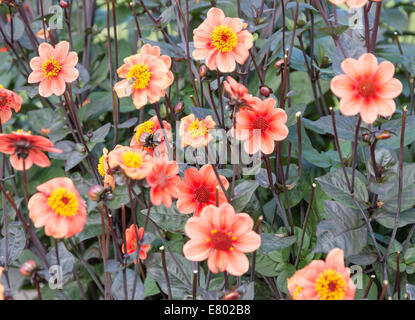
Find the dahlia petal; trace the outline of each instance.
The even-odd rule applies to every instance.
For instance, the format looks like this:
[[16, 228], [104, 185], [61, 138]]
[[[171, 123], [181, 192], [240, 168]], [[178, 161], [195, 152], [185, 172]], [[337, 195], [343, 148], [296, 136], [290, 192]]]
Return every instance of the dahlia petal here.
[[56, 77], [55, 79], [51, 80], [52, 88], [53, 93], [57, 96], [61, 96], [65, 92], [66, 86], [64, 79], [61, 77]]
[[187, 214], [189, 214], [195, 211], [196, 204], [193, 196], [180, 196], [177, 201], [176, 205], [178, 210], [182, 213]]
[[31, 161], [35, 164], [40, 167], [49, 167], [50, 165], [50, 161], [48, 157], [43, 153], [40, 151], [36, 149], [32, 149], [29, 154], [28, 158], [31, 158]]
[[45, 42], [44, 42], [40, 44], [38, 48], [39, 55], [42, 60], [48, 60], [52, 57], [54, 56], [54, 48], [49, 44]]
[[208, 53], [206, 57], [205, 58], [205, 63], [209, 70], [216, 70], [217, 66], [217, 56], [219, 52], [215, 49], [211, 49]]
[[207, 259], [208, 258], [211, 251], [211, 248], [206, 241], [207, 240], [202, 241], [198, 241], [190, 240], [190, 241], [186, 242], [184, 246], [183, 247], [183, 253], [185, 257], [189, 260], [194, 261], [202, 261]]
[[351, 96], [343, 98], [340, 101], [339, 108], [341, 113], [346, 116], [353, 116], [357, 114], [360, 110], [364, 104], [364, 100], [359, 96], [357, 95], [355, 96]]
[[369, 0], [346, 0], [346, 2], [350, 9], [351, 8], [360, 8], [364, 6], [368, 1]]
[[289, 133], [288, 127], [284, 124], [282, 124], [278, 122], [277, 123], [273, 122], [267, 130], [266, 133], [270, 138], [271, 139], [276, 141], [280, 141], [285, 140]]
[[333, 248], [327, 255], [325, 262], [326, 264], [326, 268], [332, 269], [336, 271], [342, 272], [344, 269], [344, 253], [342, 249], [338, 248]]
[[211, 252], [208, 258], [208, 266], [211, 272], [216, 274], [219, 270], [221, 272], [225, 271], [228, 265], [228, 256], [226, 252], [219, 250], [213, 250], [215, 251]]
[[248, 232], [242, 235], [237, 237], [236, 241], [233, 243], [233, 247], [237, 250], [241, 251], [242, 252], [252, 252], [256, 250], [260, 247], [261, 241], [261, 239], [259, 235], [255, 232], [251, 230], [251, 231]]
[[51, 236], [56, 239], [59, 239], [65, 237], [68, 231], [68, 224], [67, 219], [59, 215], [51, 215], [50, 219], [49, 220], [45, 226], [45, 234], [49, 236]]
[[345, 295], [344, 300], [353, 300], [355, 296], [356, 286], [353, 280], [351, 279], [349, 279], [348, 284], [348, 290], [347, 290]]
[[238, 237], [252, 230], [254, 223], [252, 219], [248, 214], [244, 213], [237, 213], [235, 217], [233, 223], [231, 227], [232, 234], [237, 237]]
[[187, 168], [184, 174], [184, 181], [187, 185], [192, 187], [193, 188], [199, 187], [202, 179], [201, 175], [197, 169], [195, 168]]
[[374, 102], [374, 100], [373, 100], [367, 104], [362, 105], [362, 106], [360, 109], [360, 114], [362, 119], [365, 123], [370, 124], [376, 121], [378, 114], [376, 105]]
[[64, 81], [70, 83], [78, 79], [79, 75], [79, 71], [75, 68], [71, 67], [65, 67], [67, 66], [63, 67], [59, 75]]
[[170, 57], [166, 55], [162, 55], [161, 57], [160, 55], [160, 58], [164, 63], [167, 69], [170, 69], [171, 67], [171, 59]]
[[68, 230], [65, 236], [67, 238], [68, 238], [77, 234], [82, 231], [85, 225], [86, 219], [86, 209], [84, 205], [82, 204], [83, 205], [79, 205], [78, 212], [74, 217], [68, 219], [67, 223], [68, 227]]
[[66, 57], [68, 56], [69, 48], [69, 42], [65, 41], [61, 41], [55, 46], [53, 55], [55, 59], [56, 60], [61, 62], [65, 61]]
[[245, 52], [253, 46], [253, 36], [249, 31], [245, 30], [243, 31], [242, 31], [237, 34], [238, 40], [238, 44], [236, 48], [243, 50], [242, 49], [243, 46]]
[[12, 166], [15, 170], [22, 171], [23, 171], [25, 167], [25, 171], [26, 170], [30, 169], [32, 167], [33, 163], [30, 157], [29, 157], [25, 160], [22, 158], [19, 159], [17, 155], [14, 154], [10, 156], [10, 162]]
[[261, 151], [265, 154], [270, 154], [274, 151], [275, 145], [275, 144], [274, 140], [270, 137], [269, 137], [264, 134], [261, 137], [260, 143], [260, 147]]
[[43, 80], [44, 79], [44, 75], [43, 71], [39, 70], [36, 70], [29, 75], [28, 79], [28, 83], [33, 84], [33, 83], [37, 83]]
[[401, 94], [402, 90], [403, 87], [401, 82], [398, 79], [394, 78], [377, 87], [376, 96], [385, 99], [392, 99], [397, 97]]
[[339, 5], [345, 2], [345, 0], [330, 0], [330, 2], [336, 5]]
[[394, 114], [396, 110], [396, 105], [394, 101], [393, 100], [379, 99], [378, 99], [376, 103], [376, 106], [378, 114], [384, 117], [388, 117]]
[[378, 62], [376, 57], [371, 53], [366, 53], [361, 56], [360, 56], [358, 60], [359, 66], [364, 77], [369, 77], [373, 76], [376, 72], [378, 67]]
[[362, 77], [361, 69], [359, 64], [357, 60], [350, 58], [346, 58], [341, 64], [341, 68], [347, 75], [351, 77], [355, 80], [359, 81]]
[[247, 272], [249, 268], [249, 261], [246, 255], [236, 250], [232, 252], [227, 254], [228, 264], [226, 269], [229, 273], [230, 274], [234, 276], [240, 276]]
[[47, 203], [48, 199], [47, 198], [44, 194], [40, 193], [35, 193], [29, 200], [28, 204], [29, 216], [33, 222], [35, 227], [38, 228], [44, 226], [49, 217], [50, 214], [53, 213]]
[[215, 218], [214, 222], [216, 225], [216, 229], [221, 230], [230, 230], [232, 226], [232, 224], [235, 218], [235, 211], [231, 204], [225, 203], [221, 205], [220, 206], [218, 210], [217, 208], [216, 219]]
[[62, 62], [62, 67], [72, 67], [72, 68], [76, 66], [78, 62], [78, 58], [79, 60], [77, 53], [72, 51], [73, 52], [69, 52], [67, 56]]
[[383, 84], [391, 80], [393, 77], [395, 71], [395, 67], [394, 66], [391, 62], [387, 61], [382, 61], [379, 65], [377, 70], [372, 79], [374, 83], [378, 84]]
[[8, 120], [9, 121], [12, 115], [12, 111], [9, 109], [2, 109], [4, 110], [0, 110], [0, 118], [1, 124], [5, 124]]
[[350, 76], [346, 75], [340, 75], [336, 76], [332, 79], [330, 84], [330, 88], [334, 95], [338, 96], [339, 97], [346, 97], [354, 93], [356, 87], [355, 82]]
[[147, 96], [145, 91], [143, 90], [135, 90], [133, 93], [132, 97], [133, 99], [133, 103], [137, 109], [139, 109], [147, 104]]
[[30, 64], [31, 69], [34, 71], [38, 70], [42, 68], [42, 59], [39, 57], [35, 57], [31, 59]]
[[219, 52], [217, 56], [216, 62], [217, 64], [218, 69], [223, 73], [229, 72], [227, 73], [229, 73], [234, 71], [236, 66], [235, 61], [231, 53], [225, 53]]
[[44, 79], [40, 82], [39, 87], [39, 94], [43, 97], [48, 97], [52, 95], [53, 94], [52, 85], [52, 81], [48, 79]]
[[131, 87], [128, 80], [126, 79], [120, 81], [115, 84], [114, 89], [118, 97], [121, 98], [129, 96], [131, 93], [129, 92]]
[[223, 25], [230, 27], [235, 33], [239, 33], [243, 28], [244, 24], [242, 20], [239, 18], [235, 18], [225, 17], [224, 22], [223, 20]]
[[214, 7], [213, 7], [208, 11], [206, 20], [204, 21], [208, 26], [213, 28], [217, 26], [222, 25], [225, 18], [225, 14], [224, 13], [221, 9]]

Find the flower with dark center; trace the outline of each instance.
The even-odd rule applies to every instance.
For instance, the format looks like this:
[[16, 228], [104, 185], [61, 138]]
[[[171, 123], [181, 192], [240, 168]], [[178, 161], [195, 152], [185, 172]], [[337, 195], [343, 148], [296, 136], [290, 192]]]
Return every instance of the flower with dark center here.
[[[221, 204], [227, 202], [226, 197], [222, 190], [211, 165], [203, 165], [198, 172], [198, 170], [194, 168], [188, 168], [184, 174], [184, 180], [179, 183], [178, 186], [179, 191], [178, 196], [177, 207], [180, 212], [187, 214], [194, 213], [194, 216], [199, 216], [203, 208], [209, 205], [216, 205], [216, 203]], [[229, 186], [229, 182], [225, 177], [220, 175], [219, 177], [226, 191]]]
[[184, 245], [183, 250], [184, 256], [191, 261], [202, 261], [208, 258], [208, 267], [211, 272], [216, 273], [226, 271], [235, 276], [240, 276], [249, 270], [249, 261], [245, 254], [247, 252], [253, 252], [259, 248], [261, 241], [260, 236], [252, 230], [254, 224], [252, 218], [245, 213], [236, 213], [233, 207], [229, 203], [225, 203], [217, 207], [210, 205], [204, 208], [199, 217], [193, 217], [188, 220], [185, 226], [185, 231], [190, 240]]
[[53, 147], [53, 143], [48, 139], [44, 137], [35, 135], [31, 135], [30, 131], [26, 132], [19, 130], [10, 134], [0, 134], [0, 152], [10, 155], [10, 162], [14, 169], [22, 171], [30, 169], [34, 163], [35, 164], [40, 167], [46, 167], [50, 166], [50, 159], [41, 151], [45, 151], [58, 153], [62, 153], [64, 151]]
[[244, 150], [249, 154], [253, 154], [261, 150], [265, 154], [271, 154], [275, 147], [275, 141], [283, 141], [288, 135], [288, 129], [286, 125], [287, 119], [287, 114], [282, 108], [274, 108], [276, 102], [273, 98], [269, 98], [263, 101], [258, 98], [255, 98], [255, 102], [250, 109], [242, 108], [236, 117], [236, 124], [232, 131], [236, 138], [236, 139], [244, 141]]

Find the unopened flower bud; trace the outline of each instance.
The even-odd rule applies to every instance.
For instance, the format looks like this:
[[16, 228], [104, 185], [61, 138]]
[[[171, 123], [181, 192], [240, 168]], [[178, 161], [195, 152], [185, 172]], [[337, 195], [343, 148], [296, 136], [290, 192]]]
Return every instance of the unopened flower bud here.
[[104, 187], [100, 185], [93, 185], [95, 186], [91, 186], [88, 192], [88, 194], [89, 198], [93, 201], [98, 201], [104, 191]]
[[36, 269], [37, 267], [36, 262], [33, 260], [29, 260], [22, 264], [22, 265], [20, 268], [20, 272], [23, 276], [28, 277], [30, 277]]
[[230, 292], [223, 297], [222, 300], [238, 300], [240, 297], [240, 295], [238, 291], [234, 291]]
[[184, 103], [181, 101], [177, 103], [174, 109], [174, 110], [176, 113], [180, 113], [183, 112], [184, 108]]
[[325, 65], [329, 63], [329, 57], [325, 56], [322, 58], [322, 65]]
[[379, 140], [385, 140], [390, 138], [391, 136], [391, 132], [387, 130], [385, 130], [381, 132], [376, 134], [376, 139]]
[[276, 61], [274, 65], [274, 66], [276, 69], [280, 69], [284, 64], [284, 59], [280, 59]]
[[273, 93], [273, 90], [267, 86], [266, 85], [262, 85], [260, 88], [260, 94], [265, 97], [269, 97], [269, 95]]
[[205, 77], [208, 71], [208, 69], [206, 65], [204, 64], [202, 64], [199, 69], [199, 74], [201, 78]]
[[90, 129], [87, 133], [88, 140], [89, 138], [90, 140], [93, 136], [93, 131], [91, 130]]
[[64, 9], [68, 7], [68, 5], [69, 5], [67, 1], [61, 0], [59, 2], [59, 6]]
[[362, 135], [362, 140], [365, 142], [370, 142], [371, 135], [368, 133], [366, 133]]

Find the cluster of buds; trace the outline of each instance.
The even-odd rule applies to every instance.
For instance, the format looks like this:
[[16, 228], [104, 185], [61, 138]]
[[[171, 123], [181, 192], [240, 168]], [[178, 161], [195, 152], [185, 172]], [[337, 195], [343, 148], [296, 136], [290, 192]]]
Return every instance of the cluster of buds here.
[[95, 186], [91, 186], [88, 192], [88, 195], [91, 200], [95, 202], [108, 201], [114, 200], [114, 196], [111, 191], [112, 190], [110, 186], [105, 188], [101, 185], [93, 185]]

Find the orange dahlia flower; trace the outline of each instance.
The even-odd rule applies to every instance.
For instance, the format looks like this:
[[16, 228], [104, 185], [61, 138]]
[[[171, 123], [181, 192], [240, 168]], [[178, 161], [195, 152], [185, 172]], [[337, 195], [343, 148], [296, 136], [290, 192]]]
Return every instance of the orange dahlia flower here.
[[196, 118], [193, 113], [182, 118], [180, 124], [179, 133], [181, 137], [183, 147], [187, 146], [191, 146], [194, 148], [199, 148], [207, 145], [213, 139], [213, 135], [209, 134], [209, 129], [214, 129], [216, 124], [211, 116], [209, 115], [204, 119]]
[[150, 193], [150, 199], [153, 205], [158, 206], [162, 203], [167, 207], [170, 207], [172, 203], [172, 198], [178, 198], [179, 191], [178, 184], [182, 181], [178, 175], [179, 167], [175, 160], [170, 160], [170, 162], [166, 156], [159, 158], [155, 158], [152, 170], [147, 176], [146, 179], [147, 183], [151, 186]]
[[153, 165], [153, 158], [147, 152], [140, 150], [135, 150], [129, 147], [125, 146], [117, 145], [113, 151], [108, 154], [108, 162], [111, 169], [118, 167], [123, 171], [125, 175], [131, 179], [135, 180], [139, 180], [145, 178], [151, 170]]
[[397, 79], [393, 78], [395, 69], [392, 63], [388, 61], [384, 61], [379, 64], [375, 56], [370, 53], [365, 53], [357, 60], [350, 58], [345, 59], [340, 66], [345, 73], [334, 77], [331, 82], [331, 90], [336, 96], [340, 97], [340, 109], [341, 113], [347, 116], [352, 116], [360, 113], [363, 121], [370, 124], [376, 120], [378, 115], [386, 117], [390, 116], [395, 112], [396, 108], [394, 100], [402, 91], [402, 83]]
[[356, 287], [353, 281], [350, 277], [350, 269], [344, 266], [344, 254], [341, 249], [335, 248], [328, 253], [325, 261], [321, 260], [314, 260], [309, 265], [295, 273], [291, 278], [287, 279], [287, 284], [289, 292], [294, 300], [353, 300], [354, 298]]
[[285, 125], [287, 121], [287, 114], [282, 108], [274, 108], [276, 102], [273, 98], [269, 98], [264, 101], [255, 97], [255, 103], [251, 105], [251, 108], [242, 108], [236, 117], [236, 127], [233, 131], [236, 139], [244, 141], [244, 150], [251, 155], [261, 150], [265, 154], [271, 154], [274, 150], [275, 145], [274, 141], [282, 141], [287, 137], [289, 132], [287, 126]]
[[[137, 252], [137, 234], [139, 240], [143, 240], [142, 239], [144, 235], [144, 228], [142, 227], [139, 228], [135, 225], [131, 225], [125, 232], [126, 234], [126, 238], [127, 252], [125, 252], [125, 248], [123, 243], [122, 247], [122, 251], [125, 255], [125, 253], [130, 254]], [[150, 244], [146, 244], [144, 245], [140, 245], [140, 250], [138, 255], [139, 259], [144, 260], [147, 258], [147, 252], [150, 250], [151, 246]], [[138, 262], [134, 259], [134, 263]]]
[[[178, 185], [180, 192], [178, 195], [177, 208], [181, 213], [188, 214], [194, 212], [194, 216], [199, 216], [203, 208], [209, 205], [216, 205], [217, 201], [219, 205], [227, 202], [226, 197], [222, 190], [211, 165], [208, 164], [201, 167], [199, 171], [194, 168], [187, 168], [184, 174], [184, 179]], [[229, 187], [229, 183], [225, 176], [219, 175], [220, 179], [226, 191]], [[218, 193], [218, 199], [216, 199], [216, 193]]]
[[226, 271], [232, 275], [239, 276], [247, 272], [249, 268], [249, 261], [244, 253], [256, 251], [260, 246], [261, 240], [259, 235], [252, 230], [254, 223], [251, 217], [245, 213], [240, 213], [236, 214], [234, 209], [230, 204], [226, 203], [218, 207], [210, 205], [202, 210], [200, 217], [193, 217], [188, 220], [185, 226], [185, 231], [190, 240], [186, 242], [183, 248], [184, 257], [192, 261], [202, 261], [208, 258], [208, 266], [211, 272], [216, 273]]
[[255, 103], [255, 99], [252, 95], [248, 93], [248, 89], [243, 85], [239, 83], [233, 78], [230, 76], [228, 76], [226, 81], [223, 82], [224, 87], [230, 98], [229, 105], [236, 107], [248, 107], [254, 103]]
[[36, 83], [40, 82], [39, 87], [39, 94], [43, 97], [48, 97], [53, 94], [60, 96], [63, 94], [66, 88], [66, 83], [70, 83], [78, 79], [79, 73], [75, 67], [78, 62], [78, 56], [76, 52], [69, 52], [69, 43], [66, 41], [62, 41], [54, 47], [47, 43], [41, 43], [38, 48], [39, 56], [31, 59], [30, 66], [33, 71], [29, 76], [28, 83]]
[[23, 171], [24, 167], [27, 170], [31, 168], [33, 164], [35, 164], [40, 167], [46, 167], [50, 166], [50, 161], [48, 157], [40, 151], [54, 152], [57, 153], [61, 153], [64, 151], [53, 147], [53, 143], [48, 139], [44, 137], [35, 135], [31, 135], [30, 131], [26, 132], [19, 130], [10, 134], [0, 134], [0, 152], [11, 155], [10, 158], [10, 162], [14, 169]]
[[87, 215], [86, 207], [80, 195], [74, 185], [71, 179], [64, 177], [59, 177], [42, 184], [37, 187], [38, 192], [31, 197], [28, 203], [29, 216], [36, 228], [45, 227], [45, 234], [53, 237], [57, 239], [62, 238], [68, 238], [82, 231], [84, 227]]
[[148, 103], [154, 103], [159, 101], [161, 97], [165, 97], [165, 89], [169, 87], [173, 82], [174, 78], [173, 74], [170, 70], [171, 64], [171, 57], [164, 55], [160, 55], [160, 47], [145, 44], [142, 48], [139, 54], [132, 55], [124, 59], [124, 63], [117, 71], [119, 77], [124, 79], [115, 84], [114, 89], [120, 98], [132, 95], [133, 102], [136, 108], [139, 109]]
[[7, 122], [11, 117], [12, 113], [11, 109], [14, 109], [15, 112], [19, 112], [21, 107], [22, 102], [22, 98], [17, 94], [10, 90], [3, 88], [0, 85], [0, 118], [1, 124], [3, 124]]
[[227, 18], [222, 10], [214, 7], [207, 12], [207, 17], [201, 25], [193, 31], [193, 37], [195, 49], [192, 54], [193, 58], [197, 60], [204, 60], [207, 67], [211, 70], [217, 69], [221, 72], [233, 72], [236, 66], [235, 61], [242, 65], [249, 56], [249, 50], [253, 44], [253, 37], [251, 33], [246, 30], [247, 24], [238, 18]]
[[[143, 123], [140, 124], [134, 129], [135, 133], [130, 143], [130, 148], [144, 150], [148, 152], [154, 156], [160, 156], [167, 153], [166, 141], [160, 123], [157, 118], [157, 116], [153, 116], [153, 117]], [[167, 136], [168, 141], [171, 141], [172, 137], [171, 130], [171, 126], [169, 122], [162, 120], [165, 132]]]
[[108, 150], [107, 148], [103, 148], [103, 154], [99, 160], [98, 166], [97, 168], [99, 173], [104, 179], [104, 187], [108, 187], [109, 185], [114, 191], [115, 187], [115, 179], [113, 175], [110, 167], [109, 164]]
[[[330, 2], [336, 5], [340, 5], [346, 2], [349, 8], [360, 8], [364, 6], [369, 0], [330, 0]], [[373, 0], [371, 1], [379, 2], [382, 0]]]

